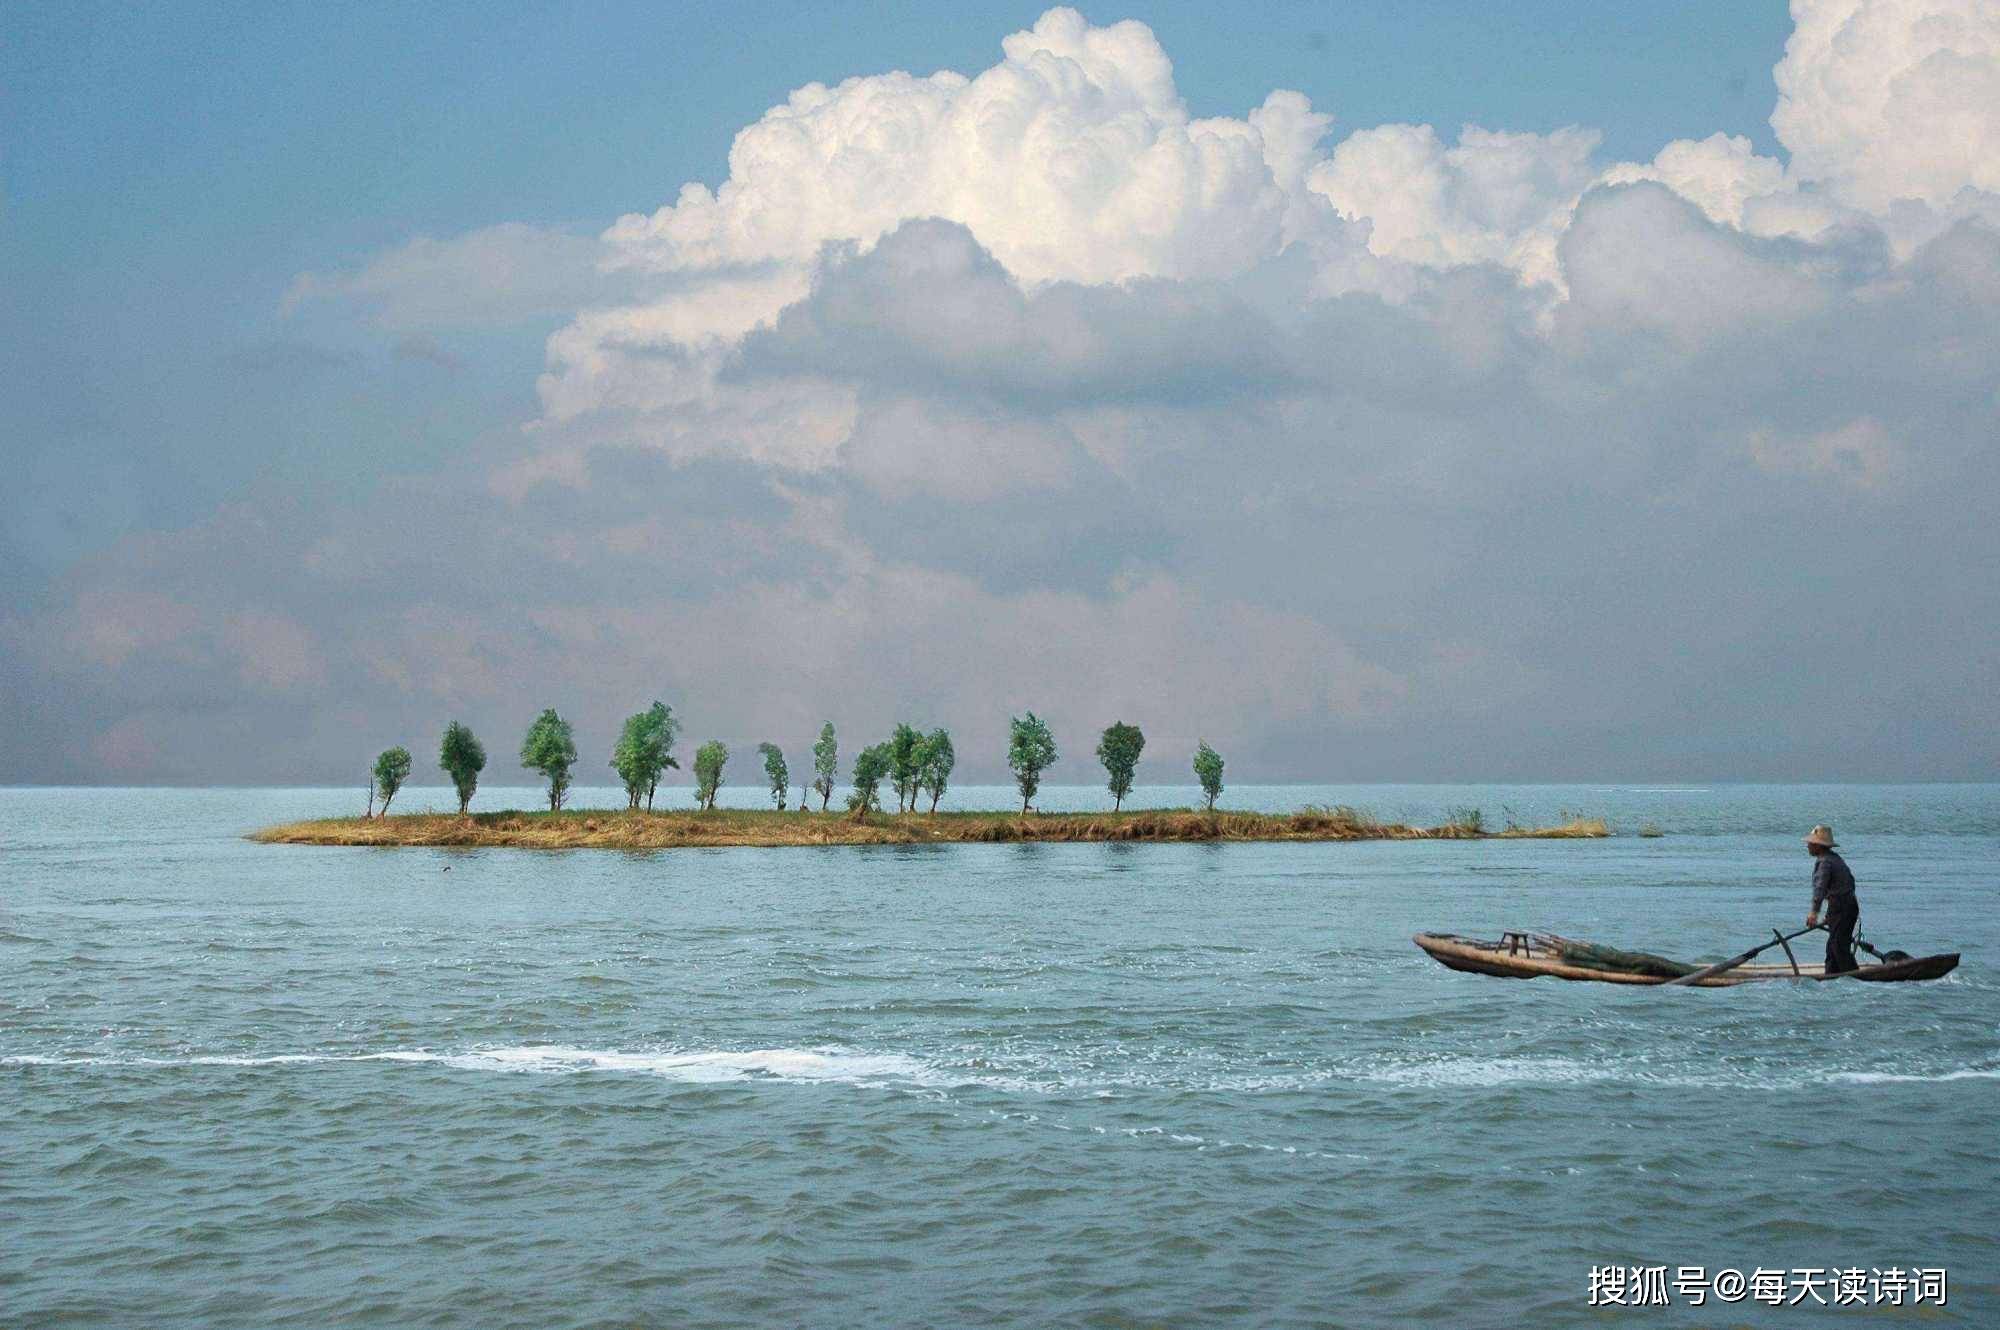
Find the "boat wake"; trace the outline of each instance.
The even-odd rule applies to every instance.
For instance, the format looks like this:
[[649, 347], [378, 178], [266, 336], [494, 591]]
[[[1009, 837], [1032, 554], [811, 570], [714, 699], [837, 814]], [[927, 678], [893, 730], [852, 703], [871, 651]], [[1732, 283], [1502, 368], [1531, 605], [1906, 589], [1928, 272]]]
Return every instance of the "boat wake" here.
[[930, 1089], [960, 1088], [1057, 1097], [1091, 1094], [1101, 1097], [1159, 1090], [1172, 1092], [1309, 1093], [1371, 1084], [1413, 1090], [1458, 1090], [1619, 1085], [1721, 1090], [1785, 1091], [1830, 1085], [1923, 1084], [2000, 1079], [2000, 1067], [1986, 1063], [1897, 1072], [1816, 1068], [1733, 1070], [1554, 1056], [1482, 1057], [1372, 1057], [1291, 1072], [1234, 1076], [1157, 1064], [1124, 1076], [1102, 1065], [1065, 1067], [1038, 1058], [1006, 1067], [985, 1059], [939, 1063], [904, 1054], [868, 1052], [833, 1046], [739, 1050], [623, 1050], [538, 1043], [447, 1051], [419, 1048], [361, 1052], [310, 1052], [266, 1054], [114, 1055], [0, 1055], [0, 1066], [76, 1068], [264, 1068], [379, 1063], [437, 1067], [466, 1072], [562, 1076], [592, 1074], [647, 1076], [681, 1083], [778, 1082]]
[[476, 1048], [457, 1052], [409, 1049], [362, 1053], [294, 1053], [259, 1055], [193, 1055], [178, 1057], [0, 1055], [0, 1065], [76, 1067], [215, 1067], [248, 1068], [378, 1062], [443, 1066], [454, 1070], [553, 1075], [608, 1073], [649, 1075], [682, 1082], [709, 1083], [754, 1080], [839, 1083], [860, 1085], [910, 1083], [924, 1079], [926, 1064], [904, 1055], [867, 1053], [836, 1048], [735, 1050], [647, 1051], [600, 1050], [559, 1045]]

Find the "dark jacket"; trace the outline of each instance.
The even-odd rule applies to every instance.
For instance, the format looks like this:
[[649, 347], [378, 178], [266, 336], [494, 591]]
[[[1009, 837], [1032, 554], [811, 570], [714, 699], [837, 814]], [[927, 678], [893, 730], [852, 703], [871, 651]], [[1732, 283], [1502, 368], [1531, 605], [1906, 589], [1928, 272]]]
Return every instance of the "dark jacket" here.
[[1815, 858], [1811, 912], [1818, 913], [1823, 902], [1831, 902], [1841, 898], [1853, 898], [1856, 888], [1855, 879], [1842, 858], [1835, 851], [1829, 850]]

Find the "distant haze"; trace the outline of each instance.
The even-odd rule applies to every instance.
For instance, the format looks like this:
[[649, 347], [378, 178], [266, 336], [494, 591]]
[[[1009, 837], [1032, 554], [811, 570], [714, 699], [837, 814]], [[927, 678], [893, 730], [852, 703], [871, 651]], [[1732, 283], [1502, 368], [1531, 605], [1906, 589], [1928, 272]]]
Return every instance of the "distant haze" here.
[[[337, 142], [189, 91], [125, 16], [71, 29], [56, 10], [26, 20], [0, 81], [29, 91], [9, 125], [0, 281], [22, 296], [0, 315], [0, 782], [362, 782], [376, 750], [401, 742], [432, 785], [439, 730], [458, 718], [485, 739], [492, 784], [523, 783], [514, 755], [529, 720], [552, 705], [576, 725], [581, 781], [600, 785], [621, 717], [661, 698], [683, 719], [681, 763], [708, 737], [731, 744], [733, 784], [751, 783], [757, 741], [778, 742], [803, 780], [820, 723], [834, 721], [846, 763], [898, 720], [953, 729], [964, 782], [1003, 778], [1007, 716], [1035, 709], [1063, 752], [1051, 782], [1092, 782], [1097, 731], [1122, 719], [1147, 732], [1140, 784], [1187, 784], [1198, 740], [1223, 752], [1230, 780], [1994, 779], [2000, 752], [2000, 8], [1951, 0], [1798, 0], [1782, 51], [1658, 39], [1661, 78], [1688, 87], [1688, 112], [1658, 101], [1643, 149], [1619, 94], [1559, 65], [1512, 70], [1590, 101], [1516, 129], [1360, 119], [1342, 102], [1343, 34], [1233, 30], [1209, 43], [1173, 5], [1158, 23], [1061, 9], [921, 59], [904, 28], [859, 29], [805, 74], [782, 40], [769, 58], [797, 84], [759, 114], [678, 46], [581, 91], [541, 74], [535, 33], [505, 29], [465, 68], [398, 72], [411, 120]], [[329, 39], [322, 64], [283, 68], [328, 107], [369, 101], [368, 53]], [[305, 40], [243, 23], [178, 56], [276, 80], [254, 53]], [[1467, 38], [1417, 18], [1400, 50], [1414, 89], [1455, 96], [1426, 58]], [[457, 97], [518, 102], [508, 147], [468, 142]], [[734, 146], [697, 180], [683, 144], [727, 118]], [[1266, 58], [1275, 71], [1252, 100], [1214, 106], [1219, 82]], [[752, 41], [727, 56], [734, 81], [768, 78]], [[560, 111], [571, 139], [541, 142], [526, 126]], [[184, 135], [234, 145], [195, 168]], [[1294, 92], [1303, 53], [1334, 71]]]

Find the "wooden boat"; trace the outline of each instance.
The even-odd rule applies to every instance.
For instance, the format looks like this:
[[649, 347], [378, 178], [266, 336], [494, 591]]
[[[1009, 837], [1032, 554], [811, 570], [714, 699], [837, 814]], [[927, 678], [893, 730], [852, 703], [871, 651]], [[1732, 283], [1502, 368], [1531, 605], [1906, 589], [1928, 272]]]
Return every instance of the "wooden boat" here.
[[[1446, 968], [1501, 977], [1529, 979], [1547, 976], [1569, 980], [1657, 986], [1701, 968], [1642, 953], [1622, 952], [1553, 935], [1506, 932], [1497, 942], [1441, 933], [1418, 933], [1413, 941]], [[1724, 987], [1760, 981], [1849, 979], [1867, 982], [1902, 982], [1938, 979], [1957, 968], [1959, 953], [1943, 953], [1929, 956], [1895, 959], [1828, 976], [1820, 963], [1747, 964], [1693, 981], [1693, 987]]]

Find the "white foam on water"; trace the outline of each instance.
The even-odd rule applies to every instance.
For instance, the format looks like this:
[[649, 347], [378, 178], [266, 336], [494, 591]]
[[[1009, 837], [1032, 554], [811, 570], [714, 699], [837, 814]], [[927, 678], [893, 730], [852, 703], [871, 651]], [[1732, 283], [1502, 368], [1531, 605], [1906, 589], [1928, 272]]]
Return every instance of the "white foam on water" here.
[[1837, 1073], [1829, 1077], [1831, 1081], [1860, 1084], [1925, 1083], [1971, 1080], [2000, 1079], [2000, 1068], [1968, 1068], [1933, 1074], [1912, 1074], [1869, 1072], [1855, 1072]]
[[551, 1075], [599, 1072], [651, 1075], [683, 1082], [716, 1082], [764, 1079], [794, 1082], [861, 1084], [921, 1083], [928, 1079], [927, 1065], [905, 1055], [866, 1053], [836, 1048], [627, 1052], [558, 1045], [530, 1045], [449, 1051], [409, 1049], [357, 1054], [295, 1053], [264, 1055], [193, 1055], [182, 1057], [0, 1055], [0, 1065], [45, 1066], [186, 1066], [255, 1067], [372, 1062], [437, 1065], [459, 1070]]
[[281, 1054], [261, 1056], [199, 1055], [171, 1058], [136, 1056], [70, 1056], [16, 1055], [0, 1056], [0, 1065], [43, 1066], [206, 1066], [251, 1067], [317, 1063], [360, 1060], [356, 1058], [313, 1054]]
[[1574, 1085], [1629, 1084], [1678, 1088], [1785, 1092], [1832, 1084], [1916, 1084], [2000, 1078], [2000, 1067], [1962, 1067], [1922, 1073], [1892, 1073], [1869, 1071], [1825, 1071], [1805, 1069], [1769, 1074], [1678, 1071], [1557, 1057], [1449, 1059], [1369, 1066], [1357, 1069], [1357, 1078], [1402, 1086], [1426, 1088], [1497, 1088], [1515, 1085], [1569, 1086]]
[[547, 1074], [613, 1072], [649, 1075], [690, 1082], [716, 1082], [763, 1078], [791, 1081], [857, 1084], [923, 1080], [928, 1069], [921, 1061], [904, 1055], [863, 1053], [835, 1048], [632, 1052], [553, 1045], [477, 1049], [459, 1053], [400, 1052], [378, 1055], [382, 1060], [435, 1062], [458, 1069]]
[[1621, 1078], [1619, 1069], [1601, 1063], [1554, 1057], [1522, 1057], [1441, 1060], [1382, 1065], [1361, 1068], [1359, 1078], [1398, 1085], [1427, 1087], [1495, 1087], [1512, 1084], [1594, 1084]]
[[[866, 1052], [831, 1046], [810, 1048], [622, 1050], [551, 1044], [441, 1049], [412, 1048], [363, 1053], [196, 1054], [174, 1057], [131, 1055], [0, 1055], [0, 1066], [89, 1067], [201, 1067], [254, 1068], [365, 1063], [427, 1065], [467, 1072], [538, 1075], [620, 1074], [650, 1076], [685, 1083], [768, 1081], [928, 1088], [973, 1087], [1009, 1094], [1111, 1093], [1101, 1075], [1078, 1081], [1058, 1073], [1036, 1079], [940, 1066], [903, 1054]], [[1495, 1089], [1513, 1086], [1584, 1086], [1626, 1084], [1702, 1089], [1784, 1092], [1831, 1084], [1919, 1084], [2000, 1079], [2000, 1067], [1977, 1065], [1918, 1072], [1793, 1070], [1765, 1074], [1635, 1066], [1615, 1061], [1533, 1056], [1365, 1062], [1289, 1076], [1263, 1075], [1202, 1082], [1199, 1089], [1232, 1091], [1309, 1090], [1340, 1083], [1367, 1082], [1414, 1089]], [[1111, 1079], [1119, 1095], [1139, 1090], [1185, 1088], [1173, 1078], [1154, 1075]]]

